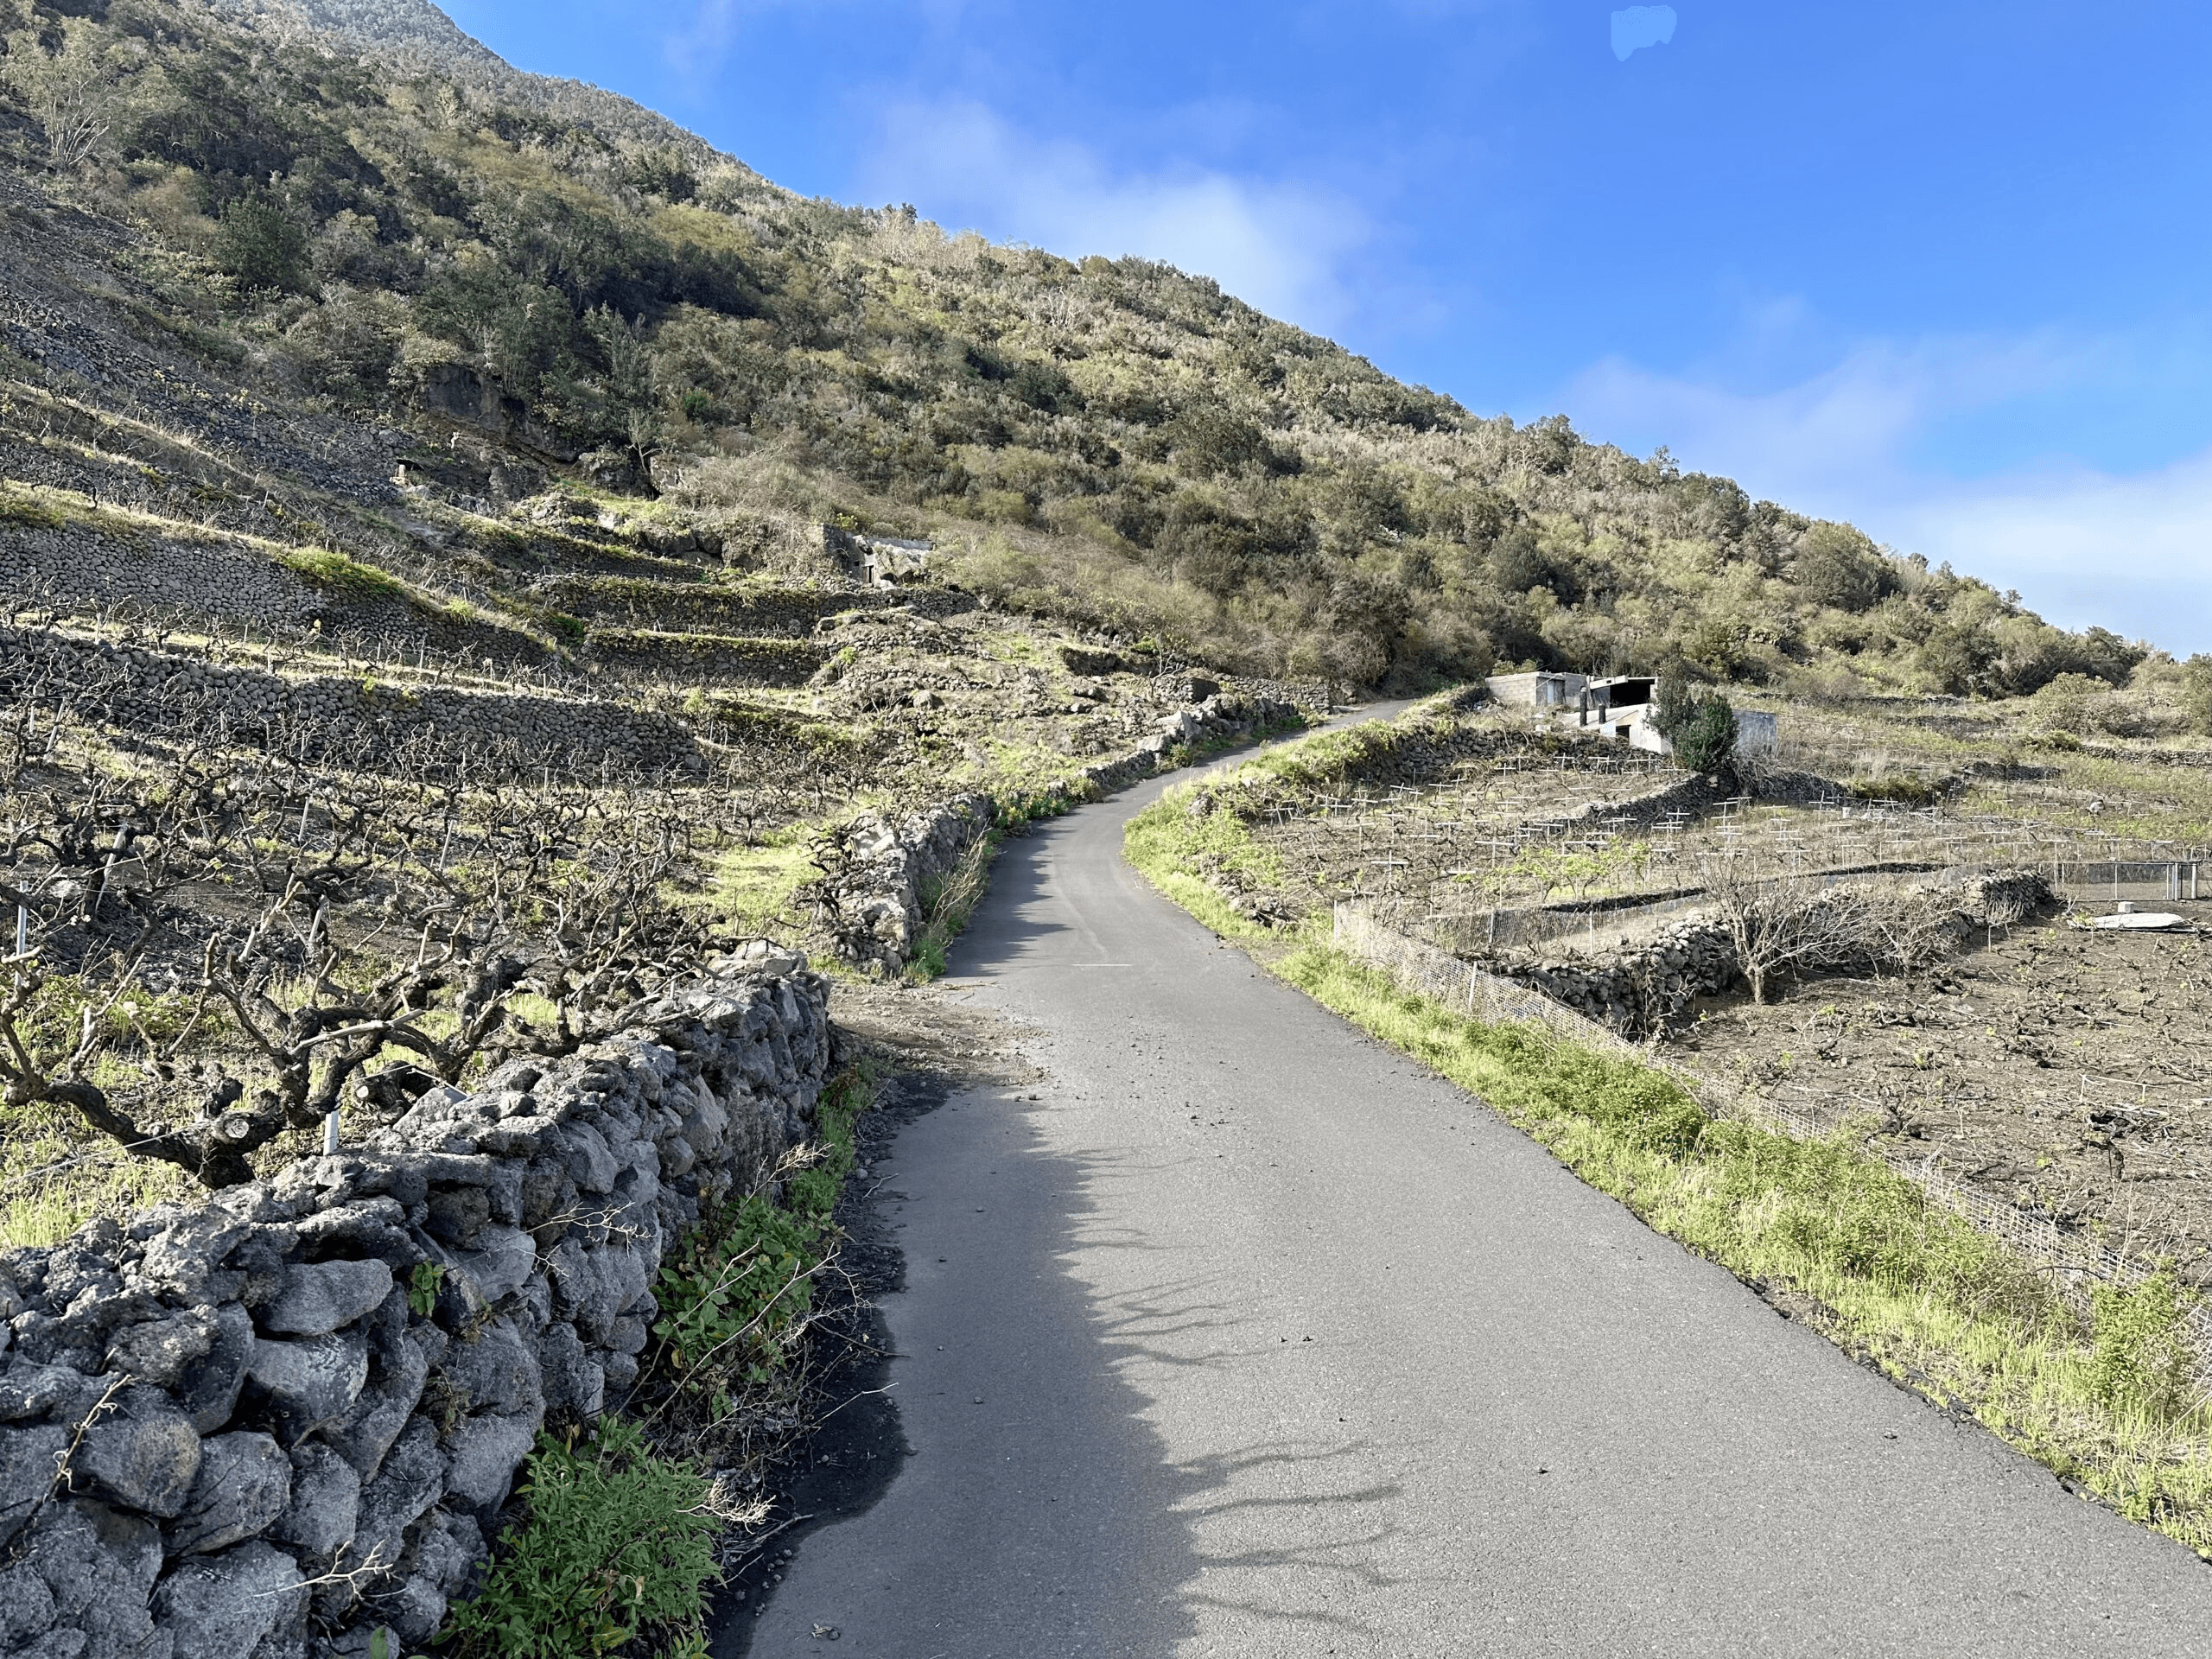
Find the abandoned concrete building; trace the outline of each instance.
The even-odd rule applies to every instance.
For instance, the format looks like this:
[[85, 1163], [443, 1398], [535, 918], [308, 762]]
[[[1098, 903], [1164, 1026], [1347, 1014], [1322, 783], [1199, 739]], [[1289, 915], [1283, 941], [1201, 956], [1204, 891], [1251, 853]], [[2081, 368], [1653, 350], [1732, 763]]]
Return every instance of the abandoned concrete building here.
[[[1491, 699], [1502, 706], [1530, 708], [1563, 724], [1571, 715], [1575, 728], [1655, 754], [1669, 754], [1674, 746], [1655, 726], [1660, 681], [1656, 677], [1635, 675], [1597, 677], [1561, 671], [1535, 671], [1490, 677], [1485, 683]], [[1737, 752], [1741, 754], [1773, 753], [1778, 746], [1778, 722], [1773, 712], [1740, 709], [1736, 714]]]
[[1588, 682], [1587, 676], [1568, 672], [1532, 671], [1489, 677], [1485, 683], [1491, 698], [1502, 705], [1555, 709], [1573, 706]]

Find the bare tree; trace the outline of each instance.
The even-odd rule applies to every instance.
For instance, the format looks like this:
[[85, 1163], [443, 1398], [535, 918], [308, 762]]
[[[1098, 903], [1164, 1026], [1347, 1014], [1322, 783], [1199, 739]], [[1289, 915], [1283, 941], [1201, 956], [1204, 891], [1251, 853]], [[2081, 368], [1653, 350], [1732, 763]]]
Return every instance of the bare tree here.
[[90, 158], [99, 149], [132, 98], [134, 79], [144, 54], [138, 43], [118, 39], [100, 26], [80, 18], [62, 18], [59, 48], [49, 54], [34, 30], [22, 30], [10, 37], [4, 73], [9, 82], [30, 106], [45, 131], [50, 159], [57, 170], [74, 169]]
[[1764, 1003], [1769, 980], [1777, 972], [1841, 969], [1866, 963], [1878, 933], [1872, 924], [1870, 892], [1859, 883], [1824, 884], [1816, 877], [1794, 874], [1761, 877], [1754, 874], [1746, 857], [1719, 852], [1698, 860], [1699, 875], [1719, 922], [1727, 932], [1755, 1003]]

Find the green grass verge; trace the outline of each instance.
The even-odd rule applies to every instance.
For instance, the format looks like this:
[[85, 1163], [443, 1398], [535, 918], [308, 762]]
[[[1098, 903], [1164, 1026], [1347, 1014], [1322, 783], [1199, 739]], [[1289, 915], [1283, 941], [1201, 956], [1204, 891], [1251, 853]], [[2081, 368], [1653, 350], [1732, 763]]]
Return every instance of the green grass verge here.
[[2212, 1423], [2190, 1383], [2191, 1357], [2181, 1328], [2190, 1298], [2164, 1273], [2128, 1291], [2099, 1289], [2088, 1320], [2000, 1242], [1936, 1205], [1916, 1185], [1865, 1154], [1847, 1133], [1814, 1142], [1707, 1116], [1672, 1077], [1636, 1062], [1577, 1046], [1531, 1025], [1488, 1025], [1465, 1018], [1324, 943], [1308, 942], [1276, 965], [1277, 973], [1323, 1003], [1482, 1098], [1592, 1185], [1619, 1199], [1644, 1222], [1751, 1283], [1785, 1286], [1816, 1303], [1826, 1333], [1902, 1382], [1944, 1404], [1966, 1409], [2000, 1436], [2126, 1514], [2212, 1558]]
[[1167, 897], [1214, 931], [1225, 937], [1250, 938], [1268, 936], [1270, 930], [1237, 913], [1204, 872], [1205, 860], [1218, 861], [1217, 868], [1260, 869], [1265, 853], [1252, 842], [1241, 820], [1232, 811], [1192, 810], [1200, 804], [1192, 785], [1179, 785], [1131, 819], [1124, 830], [1124, 853], [1128, 861]]
[[[1812, 1141], [1709, 1116], [1673, 1077], [1633, 1059], [1578, 1046], [1533, 1024], [1484, 1024], [1399, 985], [1387, 974], [1310, 935], [1272, 967], [1287, 982], [1478, 1096], [1592, 1186], [1616, 1198], [1648, 1224], [1752, 1284], [1788, 1290], [1814, 1306], [1814, 1323], [1840, 1344], [1936, 1402], [1967, 1411], [2001, 1437], [2126, 1514], [2212, 1559], [2212, 1414], [2196, 1392], [2184, 1323], [2192, 1299], [2164, 1272], [2127, 1291], [2098, 1289], [2088, 1317], [2057, 1292], [2051, 1279], [1865, 1152], [1849, 1130]], [[1252, 938], [1272, 931], [1238, 916], [1208, 878], [1210, 869], [1271, 874], [1235, 807], [1242, 792], [1258, 798], [1267, 779], [1315, 778], [1344, 760], [1347, 739], [1378, 741], [1365, 727], [1278, 750], [1222, 778], [1177, 788], [1129, 823], [1124, 846], [1130, 861], [1170, 898], [1221, 935]]]
[[385, 570], [359, 562], [341, 552], [323, 547], [280, 547], [274, 552], [275, 560], [319, 587], [352, 599], [365, 600], [405, 596], [410, 592], [406, 584]]

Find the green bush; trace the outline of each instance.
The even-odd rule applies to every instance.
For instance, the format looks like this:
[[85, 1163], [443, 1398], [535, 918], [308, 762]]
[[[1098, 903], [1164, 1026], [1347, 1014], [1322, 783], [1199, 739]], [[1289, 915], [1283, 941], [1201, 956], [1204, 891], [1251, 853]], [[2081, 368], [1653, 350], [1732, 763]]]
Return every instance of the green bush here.
[[711, 1541], [717, 1527], [709, 1483], [690, 1465], [656, 1455], [635, 1425], [610, 1417], [582, 1446], [541, 1433], [521, 1484], [530, 1516], [510, 1535], [479, 1596], [453, 1611], [442, 1635], [467, 1659], [564, 1659], [609, 1653], [645, 1633], [679, 1637], [700, 1631], [705, 1607], [704, 1586], [717, 1574]]
[[713, 1370], [763, 1382], [782, 1362], [783, 1339], [811, 1308], [811, 1273], [819, 1262], [819, 1228], [809, 1218], [792, 1215], [756, 1194], [723, 1213], [709, 1214], [662, 1267], [656, 1292], [662, 1315], [652, 1328], [680, 1376]]
[[1728, 769], [1732, 761], [1737, 734], [1735, 713], [1726, 696], [1717, 692], [1700, 693], [1679, 673], [1662, 676], [1653, 721], [1658, 732], [1673, 744], [1675, 761], [1688, 770], [1714, 776]]
[[282, 203], [264, 192], [256, 192], [235, 199], [224, 208], [212, 251], [216, 266], [247, 289], [302, 294], [313, 289], [307, 231]]
[[790, 1343], [810, 1313], [814, 1274], [829, 1251], [836, 1198], [855, 1158], [852, 1125], [868, 1099], [865, 1080], [849, 1072], [825, 1090], [817, 1106], [817, 1157], [786, 1180], [786, 1209], [758, 1194], [706, 1216], [662, 1267], [656, 1289], [661, 1316], [652, 1328], [678, 1374], [688, 1380], [725, 1376], [751, 1383], [765, 1382], [781, 1367]]
[[1726, 696], [1716, 694], [1701, 701], [1693, 716], [1675, 738], [1676, 760], [1686, 768], [1703, 774], [1716, 775], [1727, 771], [1732, 764], [1738, 730], [1732, 707]]

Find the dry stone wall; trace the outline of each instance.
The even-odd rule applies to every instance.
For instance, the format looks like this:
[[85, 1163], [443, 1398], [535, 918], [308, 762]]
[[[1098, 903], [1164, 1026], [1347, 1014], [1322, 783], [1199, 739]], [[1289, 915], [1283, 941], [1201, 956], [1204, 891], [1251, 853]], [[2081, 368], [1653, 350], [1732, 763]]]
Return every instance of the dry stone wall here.
[[167, 652], [91, 640], [41, 628], [0, 626], [0, 696], [49, 705], [63, 701], [120, 727], [162, 734], [196, 734], [309, 759], [375, 766], [409, 754], [430, 768], [510, 764], [583, 779], [702, 770], [704, 764], [690, 729], [671, 717], [610, 702], [432, 687], [391, 687], [337, 675], [293, 679]]
[[33, 530], [0, 536], [0, 590], [79, 602], [97, 608], [164, 612], [181, 607], [192, 613], [256, 621], [273, 630], [300, 632], [320, 622], [329, 627], [355, 607], [283, 565], [233, 541], [147, 536], [142, 539], [105, 536], [72, 527]]
[[664, 1250], [716, 1198], [757, 1189], [810, 1124], [831, 1063], [826, 985], [789, 959], [765, 958], [642, 1007], [624, 1033], [561, 1061], [509, 1064], [473, 1091], [438, 1089], [360, 1148], [294, 1163], [274, 1179], [86, 1229], [59, 1246], [0, 1255], [0, 1654], [53, 1659], [325, 1659], [364, 1654], [380, 1624], [410, 1645], [425, 1641], [483, 1562], [496, 1516], [541, 1426], [586, 1419], [618, 1402], [634, 1378], [657, 1307], [652, 1290]]
[[550, 654], [537, 642], [517, 630], [416, 601], [387, 585], [346, 587], [342, 578], [315, 580], [250, 542], [214, 536], [111, 534], [81, 525], [0, 529], [0, 592], [41, 607], [128, 620], [158, 618], [251, 626], [282, 637], [318, 632], [327, 639], [491, 656], [499, 661], [542, 661]]
[[[913, 957], [938, 890], [965, 855], [1004, 818], [1035, 817], [1041, 804], [1031, 791], [1009, 791], [1002, 798], [975, 791], [906, 814], [861, 813], [831, 834], [823, 853], [824, 876], [815, 889], [833, 951], [841, 960], [870, 971], [894, 975]], [[1173, 711], [1129, 754], [1085, 767], [1071, 779], [1072, 799], [1094, 799], [1160, 770], [1175, 747], [1249, 736], [1297, 717], [1295, 707], [1271, 697], [1215, 693], [1200, 703]]]
[[759, 638], [594, 627], [586, 636], [586, 645], [595, 659], [636, 672], [723, 686], [791, 687], [805, 684], [831, 655], [827, 647], [811, 641], [778, 637]]
[[600, 623], [690, 628], [746, 637], [810, 639], [824, 620], [846, 613], [905, 609], [937, 618], [974, 610], [974, 596], [945, 589], [888, 591], [845, 587], [801, 588], [732, 587], [708, 582], [658, 582], [615, 576], [553, 576], [532, 583], [531, 597], [551, 609]]
[[886, 975], [897, 973], [914, 954], [937, 891], [965, 855], [994, 829], [999, 818], [998, 803], [989, 795], [974, 791], [906, 815], [862, 812], [834, 832], [823, 894], [832, 948], [841, 960]]
[[[1491, 971], [1535, 988], [1559, 1004], [1630, 1037], [1641, 1038], [1675, 1025], [1698, 998], [1728, 992], [1744, 982], [1743, 958], [1728, 926], [1708, 913], [1686, 918], [1633, 948], [1599, 957], [1552, 958], [1507, 954], [1485, 963]], [[1923, 906], [1963, 945], [1974, 929], [2006, 925], [2042, 911], [2055, 901], [2048, 880], [2037, 873], [2016, 871], [1936, 880], [1906, 890], [1904, 902]]]

